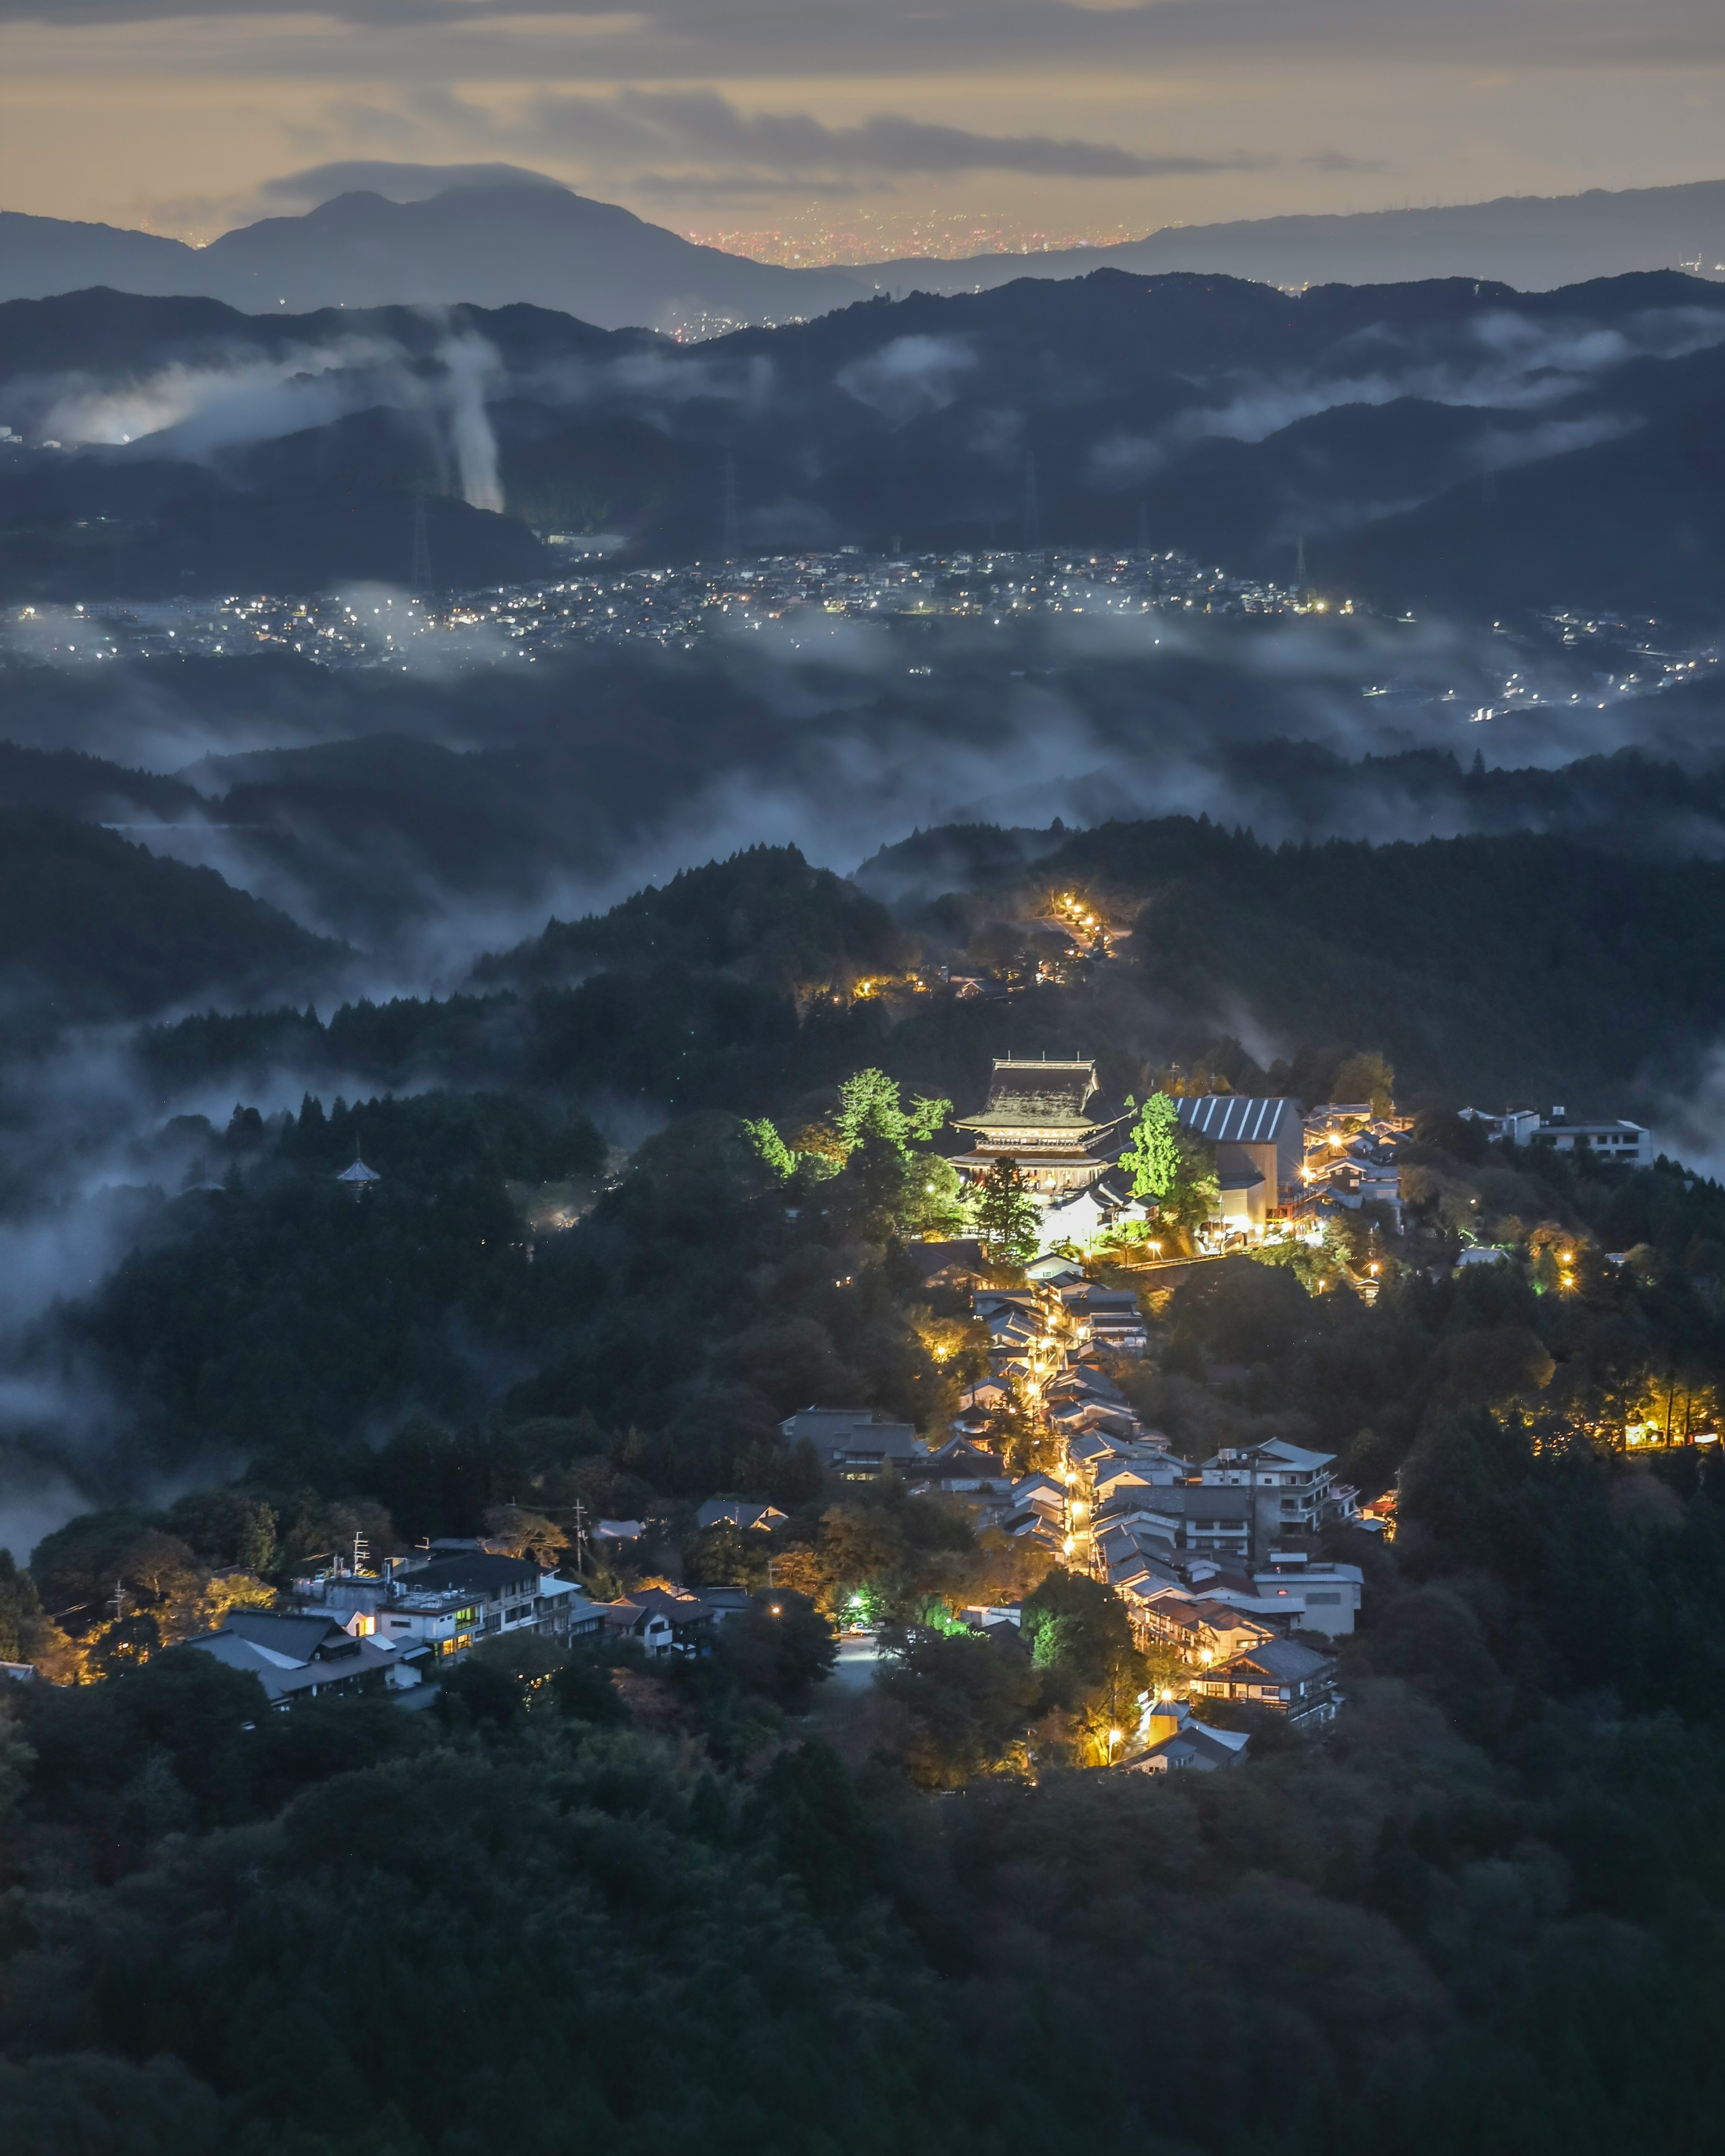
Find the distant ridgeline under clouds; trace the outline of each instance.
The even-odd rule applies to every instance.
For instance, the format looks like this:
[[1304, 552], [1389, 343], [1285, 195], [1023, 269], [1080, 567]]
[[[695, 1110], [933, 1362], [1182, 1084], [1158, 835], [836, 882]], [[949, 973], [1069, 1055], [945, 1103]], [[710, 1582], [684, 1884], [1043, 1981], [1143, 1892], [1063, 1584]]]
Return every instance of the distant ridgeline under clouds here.
[[233, 229], [203, 249], [151, 234], [13, 213], [0, 213], [0, 300], [46, 296], [100, 285], [142, 294], [211, 296], [249, 311], [429, 303], [504, 306], [518, 301], [559, 309], [607, 328], [638, 325], [692, 334], [811, 316], [880, 291], [970, 292], [1025, 276], [1064, 279], [1102, 265], [1139, 275], [1215, 272], [1288, 288], [1333, 282], [1386, 284], [1441, 277], [1476, 278], [1533, 291], [1631, 271], [1684, 268], [1712, 276], [1725, 261], [1725, 181], [1552, 198], [1521, 197], [1453, 207], [1277, 218], [1167, 228], [1120, 245], [942, 260], [907, 258], [850, 268], [786, 269], [700, 247], [617, 206], [593, 201], [537, 174], [500, 166], [411, 167], [354, 161], [276, 182], [265, 193], [313, 207]]

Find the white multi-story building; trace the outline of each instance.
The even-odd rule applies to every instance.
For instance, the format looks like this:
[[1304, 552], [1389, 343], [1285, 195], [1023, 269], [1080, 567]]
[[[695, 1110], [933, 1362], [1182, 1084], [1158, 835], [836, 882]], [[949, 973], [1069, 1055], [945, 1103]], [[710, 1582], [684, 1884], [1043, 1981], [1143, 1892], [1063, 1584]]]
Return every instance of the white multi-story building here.
[[531, 1632], [561, 1641], [600, 1634], [603, 1617], [578, 1584], [544, 1571], [536, 1561], [475, 1550], [370, 1575], [339, 1572], [295, 1583], [301, 1606], [327, 1614], [358, 1638], [372, 1637], [400, 1647], [429, 1649], [434, 1662], [458, 1659], [485, 1638]]
[[1470, 1107], [1460, 1110], [1461, 1119], [1479, 1124], [1491, 1142], [1511, 1142], [1519, 1146], [1548, 1144], [1560, 1151], [1592, 1151], [1603, 1159], [1636, 1167], [1651, 1167], [1655, 1158], [1651, 1132], [1647, 1128], [1624, 1119], [1593, 1120], [1571, 1117], [1563, 1106], [1557, 1105], [1547, 1116], [1532, 1108], [1512, 1109], [1497, 1116]]
[[1330, 1513], [1335, 1456], [1309, 1450], [1274, 1437], [1247, 1447], [1224, 1448], [1200, 1467], [1199, 1481], [1205, 1486], [1250, 1489], [1253, 1493], [1254, 1544], [1257, 1553], [1265, 1554], [1287, 1534], [1312, 1534]]

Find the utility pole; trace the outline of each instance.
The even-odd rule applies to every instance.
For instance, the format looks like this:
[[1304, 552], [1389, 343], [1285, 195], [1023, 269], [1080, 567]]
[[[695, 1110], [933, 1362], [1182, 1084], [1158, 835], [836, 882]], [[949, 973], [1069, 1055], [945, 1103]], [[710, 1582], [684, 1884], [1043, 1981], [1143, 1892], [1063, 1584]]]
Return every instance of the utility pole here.
[[123, 1617], [125, 1602], [126, 1599], [122, 1580], [116, 1577], [114, 1590], [105, 1606], [111, 1609], [115, 1623], [118, 1624]]

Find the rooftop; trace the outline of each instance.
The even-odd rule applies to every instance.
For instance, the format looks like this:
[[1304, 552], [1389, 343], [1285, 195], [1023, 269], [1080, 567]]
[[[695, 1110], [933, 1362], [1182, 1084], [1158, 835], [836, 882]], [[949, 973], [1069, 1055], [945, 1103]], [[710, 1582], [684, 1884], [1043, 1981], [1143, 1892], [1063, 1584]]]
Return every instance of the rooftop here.
[[993, 1063], [987, 1103], [979, 1116], [955, 1119], [955, 1127], [985, 1133], [993, 1130], [1037, 1128], [1077, 1135], [1102, 1128], [1120, 1119], [1122, 1111], [1099, 1106], [1095, 1114], [1086, 1111], [1100, 1091], [1093, 1060], [1057, 1061], [998, 1059]]
[[1307, 1681], [1335, 1666], [1329, 1658], [1290, 1640], [1276, 1639], [1263, 1643], [1218, 1666], [1212, 1675], [1224, 1676], [1262, 1675], [1280, 1684]]
[[398, 1575], [402, 1587], [412, 1595], [455, 1593], [501, 1594], [515, 1588], [536, 1587], [541, 1575], [539, 1564], [531, 1559], [477, 1553], [442, 1559]]
[[1298, 1102], [1289, 1098], [1252, 1098], [1230, 1095], [1181, 1097], [1176, 1103], [1179, 1123], [1195, 1134], [1214, 1143], [1298, 1143], [1303, 1149], [1304, 1127]]

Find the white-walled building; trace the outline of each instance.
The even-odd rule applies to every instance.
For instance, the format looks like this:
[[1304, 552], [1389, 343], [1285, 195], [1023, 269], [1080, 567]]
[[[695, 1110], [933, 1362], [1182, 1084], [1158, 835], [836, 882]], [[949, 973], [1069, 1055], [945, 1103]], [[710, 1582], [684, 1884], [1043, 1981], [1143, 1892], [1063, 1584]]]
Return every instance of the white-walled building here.
[[1548, 1144], [1560, 1151], [1591, 1151], [1605, 1160], [1636, 1167], [1651, 1167], [1655, 1158], [1651, 1131], [1629, 1120], [1573, 1118], [1563, 1105], [1556, 1105], [1548, 1116], [1531, 1108], [1511, 1109], [1498, 1116], [1470, 1107], [1458, 1111], [1462, 1120], [1479, 1124], [1491, 1142], [1511, 1142], [1519, 1146]]

